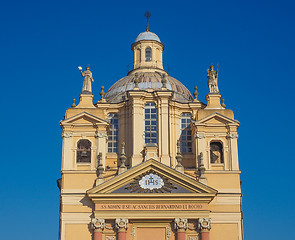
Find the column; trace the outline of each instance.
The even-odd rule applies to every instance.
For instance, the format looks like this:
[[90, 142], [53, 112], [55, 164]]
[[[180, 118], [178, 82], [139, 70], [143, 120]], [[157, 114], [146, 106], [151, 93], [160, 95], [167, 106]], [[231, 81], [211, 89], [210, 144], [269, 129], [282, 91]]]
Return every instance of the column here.
[[200, 218], [198, 221], [198, 229], [200, 230], [201, 240], [209, 240], [209, 232], [211, 228], [211, 218]]
[[128, 234], [126, 234], [128, 226], [128, 219], [124, 218], [117, 218], [115, 224], [116, 222], [116, 227], [118, 231], [118, 240], [126, 240], [126, 235]]
[[102, 240], [102, 232], [105, 227], [105, 219], [97, 218], [92, 218], [91, 225], [94, 231], [93, 238], [93, 240]]
[[186, 235], [185, 234], [186, 230], [188, 227], [188, 220], [185, 218], [176, 218], [174, 221], [174, 227], [177, 231], [177, 240], [184, 240], [186, 239]]

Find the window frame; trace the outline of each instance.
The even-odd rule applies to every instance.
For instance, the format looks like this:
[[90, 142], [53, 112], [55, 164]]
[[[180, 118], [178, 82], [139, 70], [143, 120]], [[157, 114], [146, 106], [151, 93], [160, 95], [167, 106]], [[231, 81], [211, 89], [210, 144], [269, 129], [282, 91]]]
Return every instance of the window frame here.
[[185, 113], [181, 113], [180, 122], [180, 139], [181, 149], [181, 153], [186, 154], [192, 154], [193, 152], [193, 142], [191, 124], [191, 113], [187, 113], [187, 112]]
[[158, 110], [156, 104], [153, 102], [146, 102], [144, 108], [144, 140], [145, 144], [158, 144]]
[[[146, 47], [145, 50], [145, 62], [151, 62], [152, 60], [152, 51], [151, 47]], [[151, 56], [148, 56], [149, 55]]]
[[110, 124], [110, 127], [108, 133], [107, 149], [107, 153], [118, 153], [119, 137], [119, 118], [118, 113], [109, 113], [108, 116], [108, 120]]

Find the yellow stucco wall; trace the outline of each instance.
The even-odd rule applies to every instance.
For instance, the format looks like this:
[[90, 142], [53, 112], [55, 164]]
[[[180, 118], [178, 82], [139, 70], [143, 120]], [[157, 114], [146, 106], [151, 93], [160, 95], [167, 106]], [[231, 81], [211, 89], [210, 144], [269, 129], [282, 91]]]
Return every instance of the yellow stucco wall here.
[[210, 239], [219, 240], [219, 239], [230, 240], [237, 240], [239, 235], [238, 228], [238, 224], [231, 224], [227, 223], [217, 224], [213, 223], [212, 225], [212, 229], [210, 231]]
[[66, 239], [73, 240], [91, 240], [92, 238], [91, 234], [89, 230], [89, 226], [86, 224], [66, 224], [65, 227], [65, 231]]

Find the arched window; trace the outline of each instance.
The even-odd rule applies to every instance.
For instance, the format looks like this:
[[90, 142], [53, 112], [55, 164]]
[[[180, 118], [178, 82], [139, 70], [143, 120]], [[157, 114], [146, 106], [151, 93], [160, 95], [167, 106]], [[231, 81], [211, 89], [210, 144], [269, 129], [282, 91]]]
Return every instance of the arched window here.
[[81, 140], [79, 140], [77, 146], [77, 163], [84, 163], [82, 162], [90, 163], [91, 161], [91, 142], [89, 140], [83, 139]]
[[189, 113], [182, 113], [181, 116], [181, 138], [180, 136], [181, 144], [181, 152], [184, 153], [192, 153], [192, 138], [191, 123], [191, 114]]
[[149, 47], [145, 49], [145, 61], [148, 62], [152, 61], [152, 51], [150, 47]]
[[108, 152], [111, 153], [117, 153], [118, 151], [118, 141], [119, 127], [119, 123], [118, 114], [112, 113], [111, 112], [108, 116], [108, 119], [110, 123], [110, 127], [108, 137]]
[[210, 162], [214, 164], [215, 163], [224, 163], [223, 154], [223, 146], [221, 142], [211, 142], [210, 145]]
[[146, 103], [145, 106], [144, 110], [145, 112], [145, 133], [144, 131], [145, 139], [145, 143], [158, 143], [158, 137], [157, 133], [158, 129], [157, 112], [156, 106], [155, 103]]

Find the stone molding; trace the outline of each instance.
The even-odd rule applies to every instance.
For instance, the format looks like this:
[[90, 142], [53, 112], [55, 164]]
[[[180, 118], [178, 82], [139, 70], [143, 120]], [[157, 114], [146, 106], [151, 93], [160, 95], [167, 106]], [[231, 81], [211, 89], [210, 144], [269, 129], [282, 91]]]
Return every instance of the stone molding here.
[[166, 232], [166, 236], [168, 240], [169, 240], [172, 234], [170, 227], [168, 225]]
[[71, 132], [63, 132], [62, 135], [63, 138], [69, 138], [73, 136], [73, 133]]
[[95, 134], [95, 137], [98, 138], [106, 138], [107, 136], [107, 134], [105, 133], [101, 133], [99, 132]]
[[115, 222], [116, 224], [116, 228], [118, 229], [123, 228], [127, 229], [128, 227], [128, 219], [126, 218], [117, 218]]
[[195, 136], [196, 139], [204, 139], [205, 138], [205, 134], [201, 133], [196, 133]]
[[116, 240], [116, 236], [105, 236], [105, 240]]
[[236, 133], [229, 133], [227, 136], [228, 139], [237, 139], [238, 138], [238, 134]]
[[184, 229], [184, 230], [188, 228], [188, 219], [186, 218], [175, 218], [174, 223], [174, 228], [177, 229]]
[[198, 223], [198, 229], [201, 230], [210, 230], [211, 228], [211, 218], [199, 218]]
[[92, 218], [91, 223], [92, 229], [99, 229], [103, 230], [105, 227], [105, 219], [99, 218]]

